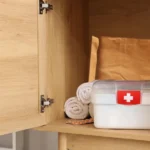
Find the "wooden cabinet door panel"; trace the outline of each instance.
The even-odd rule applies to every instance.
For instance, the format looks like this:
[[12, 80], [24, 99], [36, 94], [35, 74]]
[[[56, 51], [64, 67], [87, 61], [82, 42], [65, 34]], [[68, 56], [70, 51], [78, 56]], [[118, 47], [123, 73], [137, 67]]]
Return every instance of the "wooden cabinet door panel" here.
[[0, 0], [0, 53], [0, 134], [2, 134], [34, 127], [45, 124], [45, 119], [44, 115], [39, 113], [39, 83], [38, 79], [39, 77], [39, 73], [38, 39], [38, 0]]

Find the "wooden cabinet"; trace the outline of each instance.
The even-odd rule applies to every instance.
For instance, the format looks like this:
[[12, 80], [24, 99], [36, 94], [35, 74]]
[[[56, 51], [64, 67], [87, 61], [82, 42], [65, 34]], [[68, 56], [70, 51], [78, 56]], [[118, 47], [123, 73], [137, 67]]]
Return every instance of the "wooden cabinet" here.
[[[117, 147], [113, 147], [113, 143], [125, 145], [129, 143], [129, 149], [140, 149], [135, 143], [136, 140], [141, 141], [143, 150], [149, 148], [150, 134], [148, 130], [144, 131], [118, 130], [99, 130], [93, 127], [93, 125], [77, 126], [73, 126], [65, 124], [64, 109], [63, 110], [64, 103], [68, 97], [75, 95], [76, 88], [83, 82], [88, 81], [88, 74], [89, 54], [90, 40], [92, 35], [101, 36], [99, 35], [112, 36], [132, 37], [139, 38], [150, 38], [150, 34], [148, 30], [150, 22], [148, 18], [149, 16], [150, 2], [148, 1], [142, 2], [141, 0], [135, 1], [128, 0], [121, 3], [119, 0], [114, 1], [86, 0], [49, 0], [49, 3], [53, 5], [54, 9], [40, 15], [39, 12], [39, 0], [18, 0], [0, 0], [0, 81], [0, 134], [4, 134], [16, 131], [38, 127], [37, 130], [46, 131], [53, 131], [60, 132], [60, 150], [66, 150], [67, 147], [72, 150], [76, 150], [82, 147], [84, 149], [88, 149], [87, 145], [80, 146], [80, 141], [78, 138], [85, 143], [89, 143], [93, 140], [97, 146], [96, 149], [93, 144], [93, 150], [99, 149], [98, 140], [100, 140], [102, 145], [101, 148], [106, 149], [120, 149]], [[41, 113], [41, 95], [45, 95], [45, 99], [50, 98], [54, 99], [54, 103], [50, 106], [44, 109], [44, 113]], [[112, 145], [112, 148], [107, 147], [106, 141]], [[73, 145], [78, 143], [80, 147], [73, 147]], [[134, 140], [133, 145], [130, 140]]]
[[[87, 81], [88, 76], [88, 22], [86, 14], [86, 10], [88, 7], [84, 5], [84, 1], [78, 0], [76, 3], [69, 0], [64, 0], [48, 1], [54, 6], [54, 10], [41, 14], [39, 14], [39, 0], [30, 0], [22, 1], [0, 0], [0, 5], [1, 9], [0, 16], [0, 134], [3, 134], [20, 130], [36, 127], [54, 122], [56, 120], [64, 118], [63, 106], [66, 99], [75, 94], [75, 90], [80, 83]], [[45, 99], [50, 98], [54, 99], [54, 103], [45, 109], [44, 113], [41, 113], [41, 95], [44, 95]]]

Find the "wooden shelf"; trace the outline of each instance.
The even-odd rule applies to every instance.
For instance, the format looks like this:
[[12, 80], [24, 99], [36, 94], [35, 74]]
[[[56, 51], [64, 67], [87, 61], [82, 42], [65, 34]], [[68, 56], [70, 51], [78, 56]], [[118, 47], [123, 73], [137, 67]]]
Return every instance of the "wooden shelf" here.
[[85, 125], [71, 125], [64, 123], [66, 122], [65, 118], [64, 120], [59, 120], [50, 124], [49, 124], [45, 126], [39, 127], [41, 128], [36, 128], [37, 130], [44, 131], [59, 132], [63, 133], [76, 134], [84, 135], [97, 136], [103, 137], [118, 138], [124, 139], [137, 140], [146, 141], [150, 141], [150, 130], [118, 130], [100, 129], [96, 129], [93, 124]]

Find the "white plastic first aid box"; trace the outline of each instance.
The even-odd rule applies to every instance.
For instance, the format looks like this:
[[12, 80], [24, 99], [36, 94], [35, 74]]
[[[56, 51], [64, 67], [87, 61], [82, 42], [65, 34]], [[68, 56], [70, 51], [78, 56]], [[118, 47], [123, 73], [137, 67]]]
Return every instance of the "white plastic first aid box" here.
[[91, 100], [93, 104], [94, 110], [94, 124], [96, 128], [100, 128], [127, 129], [150, 129], [150, 81], [96, 81], [93, 86], [91, 96]]

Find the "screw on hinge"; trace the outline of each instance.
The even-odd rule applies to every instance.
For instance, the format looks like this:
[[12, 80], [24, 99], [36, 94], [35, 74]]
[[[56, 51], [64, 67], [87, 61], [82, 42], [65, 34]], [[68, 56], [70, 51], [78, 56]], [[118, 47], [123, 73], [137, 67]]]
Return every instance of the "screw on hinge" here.
[[43, 94], [42, 96], [41, 94], [41, 113], [44, 113], [45, 108], [49, 106], [53, 103], [54, 103], [54, 100], [49, 98], [45, 99]]
[[47, 2], [42, 1], [44, 0], [40, 0], [39, 3], [39, 13], [42, 14], [43, 14], [44, 9], [45, 10], [47, 14], [47, 11], [52, 10], [53, 10], [53, 5], [52, 5]]

